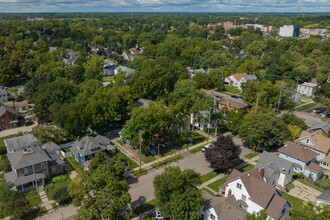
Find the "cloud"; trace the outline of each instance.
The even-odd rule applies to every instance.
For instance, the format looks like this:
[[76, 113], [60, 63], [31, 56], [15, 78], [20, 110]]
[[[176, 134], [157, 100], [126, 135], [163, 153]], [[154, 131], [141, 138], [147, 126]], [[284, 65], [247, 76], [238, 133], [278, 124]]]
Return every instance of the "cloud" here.
[[330, 0], [0, 0], [0, 11], [3, 12], [150, 12], [166, 11], [185, 12], [330, 12]]

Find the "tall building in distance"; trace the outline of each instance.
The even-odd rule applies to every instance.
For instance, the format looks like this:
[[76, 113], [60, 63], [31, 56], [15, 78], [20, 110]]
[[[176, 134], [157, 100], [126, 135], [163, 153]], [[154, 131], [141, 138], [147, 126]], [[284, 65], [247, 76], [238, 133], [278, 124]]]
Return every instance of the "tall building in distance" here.
[[280, 26], [279, 35], [282, 37], [299, 37], [300, 28], [298, 26], [292, 25], [283, 25], [285, 26], [281, 27]]

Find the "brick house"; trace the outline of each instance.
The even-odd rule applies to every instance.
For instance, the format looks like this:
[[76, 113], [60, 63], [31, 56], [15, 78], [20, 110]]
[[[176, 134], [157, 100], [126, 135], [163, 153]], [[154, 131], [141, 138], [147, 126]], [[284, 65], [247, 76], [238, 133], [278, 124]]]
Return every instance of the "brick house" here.
[[3, 130], [18, 127], [18, 116], [14, 109], [11, 108], [7, 106], [1, 105], [0, 108], [0, 131]]

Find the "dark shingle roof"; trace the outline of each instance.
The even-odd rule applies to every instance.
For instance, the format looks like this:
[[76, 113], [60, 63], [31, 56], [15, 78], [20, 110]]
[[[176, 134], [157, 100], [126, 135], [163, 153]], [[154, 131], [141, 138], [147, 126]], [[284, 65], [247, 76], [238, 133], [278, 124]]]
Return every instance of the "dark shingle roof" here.
[[38, 164], [44, 162], [45, 162], [51, 159], [47, 153], [42, 149], [37, 148], [39, 147], [35, 147], [31, 148], [28, 148], [11, 153], [7, 154], [9, 160], [14, 170], [15, 169], [19, 169], [30, 166], [33, 164]]
[[17, 137], [4, 140], [5, 146], [6, 144], [7, 152], [9, 152], [21, 149], [35, 145], [39, 144], [38, 143], [38, 139], [36, 138], [31, 134], [26, 134], [28, 135], [25, 135]]
[[320, 200], [330, 202], [330, 189], [327, 190], [317, 197], [316, 200]]
[[106, 150], [107, 148], [110, 144], [110, 140], [106, 137], [99, 135], [95, 137], [87, 136], [83, 137], [80, 141], [76, 140], [73, 144], [73, 148], [74, 147], [76, 151], [80, 153], [80, 155], [84, 156], [89, 155], [95, 153], [99, 151]]
[[307, 130], [307, 131], [312, 132], [315, 130], [320, 129], [322, 129], [327, 135], [330, 128], [330, 121], [327, 122], [323, 122], [312, 127], [308, 129]]
[[32, 174], [24, 176], [21, 176], [17, 177], [15, 173], [12, 171], [10, 172], [4, 174], [4, 175], [7, 182], [15, 184], [15, 186], [19, 186], [24, 184], [29, 183], [33, 181], [41, 179], [45, 179], [46, 177], [44, 173], [40, 173]]
[[1, 105], [0, 108], [0, 116], [4, 115], [6, 112], [9, 112], [17, 116], [17, 114], [15, 110], [14, 109], [4, 105]]

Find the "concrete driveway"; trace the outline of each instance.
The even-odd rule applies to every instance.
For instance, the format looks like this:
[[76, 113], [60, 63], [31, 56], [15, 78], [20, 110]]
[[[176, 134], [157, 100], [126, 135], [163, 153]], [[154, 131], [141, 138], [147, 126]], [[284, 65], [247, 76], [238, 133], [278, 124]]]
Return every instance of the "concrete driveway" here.
[[305, 122], [307, 126], [311, 127], [316, 125], [317, 124], [322, 123], [321, 119], [310, 115], [310, 113], [304, 112], [299, 112], [295, 111], [294, 114], [300, 118], [304, 119]]

